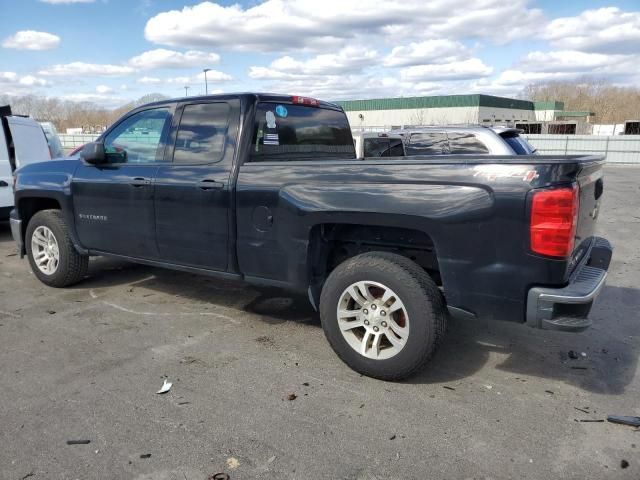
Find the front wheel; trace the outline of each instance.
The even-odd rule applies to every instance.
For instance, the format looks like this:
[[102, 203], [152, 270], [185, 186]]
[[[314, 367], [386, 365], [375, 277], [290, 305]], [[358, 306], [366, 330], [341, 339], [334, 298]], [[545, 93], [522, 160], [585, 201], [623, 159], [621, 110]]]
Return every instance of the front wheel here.
[[73, 244], [68, 229], [61, 212], [57, 210], [44, 210], [36, 213], [30, 220], [27, 228], [25, 240], [28, 258], [32, 269], [37, 278], [47, 285], [54, 287], [65, 287], [76, 283], [85, 277], [88, 267], [88, 256], [79, 254]]
[[353, 369], [365, 375], [386, 380], [399, 380], [414, 374], [426, 364], [434, 352], [446, 329], [446, 315], [441, 293], [433, 281], [423, 269], [410, 260], [399, 255], [385, 252], [370, 252], [348, 259], [331, 272], [324, 285], [320, 301], [320, 311], [323, 328], [330, 344], [339, 357]]

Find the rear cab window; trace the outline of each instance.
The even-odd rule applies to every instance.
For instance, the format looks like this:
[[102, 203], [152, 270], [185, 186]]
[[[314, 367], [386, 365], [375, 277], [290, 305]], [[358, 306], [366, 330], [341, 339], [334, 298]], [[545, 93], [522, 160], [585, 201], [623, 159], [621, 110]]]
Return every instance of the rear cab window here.
[[323, 107], [270, 102], [261, 102], [257, 104], [251, 148], [250, 161], [285, 161], [355, 159], [355, 150], [351, 130], [346, 116], [342, 111]]

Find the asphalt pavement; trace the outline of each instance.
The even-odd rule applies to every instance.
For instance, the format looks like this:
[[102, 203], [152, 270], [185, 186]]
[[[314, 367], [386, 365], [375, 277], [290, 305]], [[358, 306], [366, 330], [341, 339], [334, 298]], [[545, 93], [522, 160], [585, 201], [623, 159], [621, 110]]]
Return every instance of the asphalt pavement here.
[[[316, 315], [305, 298], [291, 298], [286, 293], [101, 258], [91, 260], [89, 279], [65, 290], [48, 288], [35, 279], [26, 260], [19, 260], [6, 223], [0, 225], [0, 479], [104, 479], [109, 478], [203, 480], [217, 472], [227, 472], [231, 479], [290, 479], [627, 478], [640, 478], [640, 430], [603, 421], [609, 414], [640, 416], [640, 290], [640, 167], [606, 167], [604, 204], [599, 217], [599, 232], [616, 246], [606, 288], [591, 311], [595, 326], [580, 335], [540, 331], [513, 323], [451, 321], [447, 338], [425, 371], [403, 383], [389, 383], [363, 377], [347, 368], [329, 348]], [[174, 384], [168, 394], [156, 394], [165, 378]], [[570, 349], [578, 354], [577, 359], [568, 358]], [[68, 444], [81, 439], [91, 443]]]

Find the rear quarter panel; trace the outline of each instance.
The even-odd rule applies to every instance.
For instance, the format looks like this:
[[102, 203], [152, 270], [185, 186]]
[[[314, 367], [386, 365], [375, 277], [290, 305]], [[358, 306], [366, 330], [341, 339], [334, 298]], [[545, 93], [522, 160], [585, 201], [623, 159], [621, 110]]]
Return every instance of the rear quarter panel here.
[[[567, 261], [551, 261], [527, 255], [526, 195], [533, 188], [575, 179], [576, 166], [567, 163], [495, 164], [496, 160], [446, 159], [432, 157], [428, 163], [422, 160], [335, 161], [246, 163], [240, 167], [237, 182], [236, 204], [238, 221], [237, 232], [237, 250], [240, 270], [247, 276], [269, 279], [299, 291], [305, 291], [309, 284], [308, 246], [311, 229], [321, 223], [346, 223], [411, 228], [429, 234], [435, 245], [448, 304], [485, 315], [522, 321], [523, 302], [529, 279], [534, 278], [541, 283], [560, 283], [566, 274]], [[272, 223], [263, 221], [266, 216], [272, 216]]]

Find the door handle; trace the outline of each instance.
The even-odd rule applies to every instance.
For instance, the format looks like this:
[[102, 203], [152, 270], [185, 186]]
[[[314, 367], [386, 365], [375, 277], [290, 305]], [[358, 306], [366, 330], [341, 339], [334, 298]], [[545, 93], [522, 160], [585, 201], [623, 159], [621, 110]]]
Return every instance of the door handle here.
[[130, 181], [131, 186], [136, 187], [136, 188], [144, 186], [149, 185], [151, 184], [151, 180], [143, 177], [137, 177], [133, 178], [131, 182]]
[[216, 181], [217, 180], [211, 179], [205, 179], [198, 182], [198, 187], [203, 190], [207, 190], [220, 189], [224, 188], [224, 183]]

